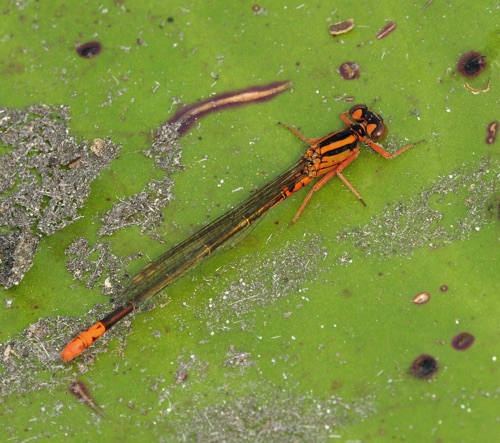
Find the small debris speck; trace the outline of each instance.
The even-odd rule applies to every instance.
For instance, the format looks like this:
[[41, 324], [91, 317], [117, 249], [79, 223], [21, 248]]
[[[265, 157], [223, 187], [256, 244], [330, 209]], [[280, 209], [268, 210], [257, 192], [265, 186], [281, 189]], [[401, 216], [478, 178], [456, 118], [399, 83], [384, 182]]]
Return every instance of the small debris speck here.
[[463, 332], [455, 336], [452, 341], [452, 346], [454, 349], [462, 351], [467, 349], [471, 347], [475, 341], [475, 337], [471, 334], [467, 332]]
[[497, 121], [493, 121], [487, 125], [487, 136], [485, 140], [486, 144], [490, 145], [494, 144], [497, 138], [499, 126], [499, 122]]
[[355, 80], [359, 78], [360, 76], [360, 65], [354, 62], [343, 62], [338, 69], [338, 71], [341, 77], [345, 80]]
[[413, 297], [413, 303], [419, 305], [427, 303], [430, 299], [431, 295], [427, 292], [421, 292]]
[[388, 21], [384, 27], [377, 33], [376, 37], [379, 41], [380, 40], [386, 37], [396, 29], [397, 25], [395, 22], [389, 21]]
[[334, 23], [329, 25], [329, 31], [332, 36], [335, 36], [343, 34], [348, 32], [354, 28], [354, 21], [352, 18], [341, 22]]

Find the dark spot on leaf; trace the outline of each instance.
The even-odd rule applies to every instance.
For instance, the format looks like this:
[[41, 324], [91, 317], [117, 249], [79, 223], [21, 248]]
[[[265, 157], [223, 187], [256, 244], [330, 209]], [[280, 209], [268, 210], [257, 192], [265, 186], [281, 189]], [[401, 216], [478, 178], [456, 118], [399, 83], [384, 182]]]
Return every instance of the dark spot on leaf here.
[[80, 45], [76, 48], [77, 53], [82, 57], [85, 58], [91, 58], [96, 56], [100, 53], [102, 49], [102, 45], [99, 42], [95, 41], [90, 41], [92, 42], [87, 42]]
[[448, 290], [448, 286], [446, 285], [441, 285], [439, 289], [440, 289], [441, 292], [447, 292]]
[[360, 71], [359, 66], [357, 63], [353, 62], [343, 62], [338, 69], [338, 71], [342, 78], [346, 80], [354, 80], [359, 78], [360, 76]]
[[464, 332], [459, 334], [454, 337], [451, 344], [453, 344], [452, 345], [454, 349], [462, 351], [468, 349], [474, 343], [475, 339], [475, 337], [471, 334], [467, 332]]
[[411, 373], [416, 377], [422, 379], [429, 379], [436, 373], [438, 369], [438, 365], [437, 361], [433, 356], [422, 354], [413, 361], [411, 367]]
[[474, 51], [471, 51], [461, 56], [457, 63], [457, 69], [463, 76], [468, 77], [474, 77], [480, 74], [486, 67], [486, 56]]
[[352, 292], [349, 288], [345, 288], [344, 290], [343, 288], [342, 295], [346, 298], [350, 298], [352, 296]]

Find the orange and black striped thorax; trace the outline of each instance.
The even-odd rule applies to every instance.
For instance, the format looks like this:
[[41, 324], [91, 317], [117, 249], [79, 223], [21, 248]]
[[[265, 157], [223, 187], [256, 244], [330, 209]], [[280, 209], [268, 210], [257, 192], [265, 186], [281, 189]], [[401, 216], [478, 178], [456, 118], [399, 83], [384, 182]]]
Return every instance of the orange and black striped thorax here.
[[[293, 194], [316, 178], [330, 173], [337, 168], [344, 162], [353, 160], [359, 153], [358, 143], [369, 140], [376, 141], [382, 140], [387, 135], [387, 128], [381, 117], [368, 109], [366, 105], [359, 104], [354, 106], [340, 117], [349, 125], [340, 131], [333, 132], [321, 138], [312, 140], [302, 139], [311, 144], [303, 157], [303, 169], [296, 174], [295, 181], [289, 186], [283, 185], [283, 194], [285, 198]], [[302, 136], [295, 129], [289, 128], [296, 134]]]
[[366, 137], [366, 132], [361, 124], [353, 124], [348, 127], [340, 131], [332, 133], [320, 140], [307, 151], [313, 151], [313, 156], [319, 157], [322, 159], [322, 163], [335, 165], [338, 164], [346, 158], [351, 156], [357, 146], [360, 139]]

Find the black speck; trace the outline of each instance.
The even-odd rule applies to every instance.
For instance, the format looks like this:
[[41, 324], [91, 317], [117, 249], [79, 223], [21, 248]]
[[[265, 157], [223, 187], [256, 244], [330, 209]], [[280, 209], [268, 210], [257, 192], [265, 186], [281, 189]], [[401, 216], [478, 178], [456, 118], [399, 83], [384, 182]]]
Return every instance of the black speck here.
[[168, 23], [173, 23], [174, 22], [174, 18], [172, 17], [168, 17], [167, 20]]

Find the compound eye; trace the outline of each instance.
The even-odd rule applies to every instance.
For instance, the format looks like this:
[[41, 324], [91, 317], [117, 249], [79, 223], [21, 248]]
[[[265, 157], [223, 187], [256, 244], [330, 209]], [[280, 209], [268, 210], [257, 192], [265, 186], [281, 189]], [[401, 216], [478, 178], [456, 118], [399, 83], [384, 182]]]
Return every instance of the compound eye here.
[[352, 106], [349, 111], [349, 113], [354, 120], [360, 122], [364, 120], [364, 116], [367, 111], [368, 111], [368, 107], [366, 105], [362, 104], [359, 104]]
[[380, 121], [376, 127], [370, 132], [369, 133], [370, 138], [374, 141], [380, 141], [384, 139], [387, 135], [388, 131], [388, 129], [384, 122]]

